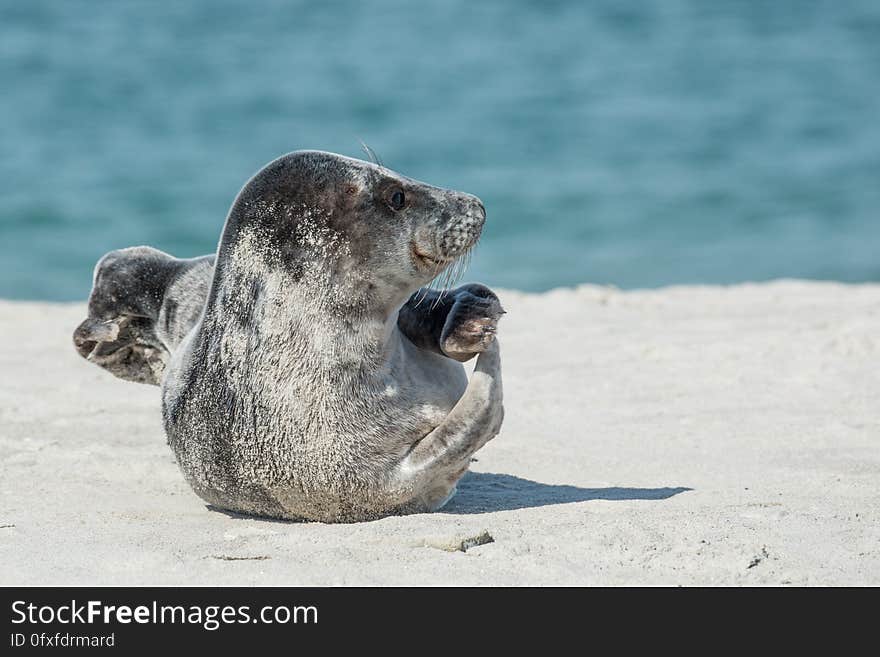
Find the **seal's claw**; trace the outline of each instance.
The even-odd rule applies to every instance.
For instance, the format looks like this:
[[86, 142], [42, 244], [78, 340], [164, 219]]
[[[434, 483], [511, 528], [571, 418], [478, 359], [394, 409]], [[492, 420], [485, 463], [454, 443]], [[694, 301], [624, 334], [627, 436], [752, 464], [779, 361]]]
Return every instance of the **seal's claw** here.
[[484, 286], [471, 285], [455, 291], [455, 302], [447, 317], [440, 340], [441, 348], [446, 355], [460, 362], [464, 362], [487, 349], [495, 339], [498, 320], [505, 313], [497, 296]]

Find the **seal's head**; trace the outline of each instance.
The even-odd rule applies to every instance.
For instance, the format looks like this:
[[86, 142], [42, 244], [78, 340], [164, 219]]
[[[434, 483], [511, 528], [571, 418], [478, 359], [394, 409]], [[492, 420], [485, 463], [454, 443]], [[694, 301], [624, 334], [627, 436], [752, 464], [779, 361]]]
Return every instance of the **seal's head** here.
[[280, 157], [263, 168], [241, 190], [229, 214], [218, 254], [218, 272], [227, 275], [243, 274], [257, 263], [284, 277], [285, 284], [317, 292], [314, 296], [349, 310], [359, 307], [381, 307], [388, 311], [445, 270], [473, 247], [480, 235], [485, 219], [485, 209], [478, 198], [469, 194], [437, 188], [400, 175], [375, 164], [320, 151], [298, 151]]

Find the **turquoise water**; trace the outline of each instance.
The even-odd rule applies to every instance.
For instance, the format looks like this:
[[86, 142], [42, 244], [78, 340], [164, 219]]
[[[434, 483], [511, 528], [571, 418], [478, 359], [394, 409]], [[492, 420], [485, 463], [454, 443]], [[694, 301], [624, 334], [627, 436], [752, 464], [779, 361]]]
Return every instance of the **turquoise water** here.
[[725, 283], [787, 276], [859, 281], [880, 279], [880, 2], [677, 2], [672, 0], [587, 2], [297, 2], [0, 0], [0, 298], [85, 299], [93, 264], [107, 249], [147, 243], [184, 257], [213, 251], [227, 210], [241, 184], [264, 163], [291, 149], [318, 148], [361, 157], [359, 138], [372, 145], [387, 166], [413, 177], [480, 195], [488, 209], [488, 223], [467, 279], [531, 290], [588, 282], [643, 288], [676, 283]]

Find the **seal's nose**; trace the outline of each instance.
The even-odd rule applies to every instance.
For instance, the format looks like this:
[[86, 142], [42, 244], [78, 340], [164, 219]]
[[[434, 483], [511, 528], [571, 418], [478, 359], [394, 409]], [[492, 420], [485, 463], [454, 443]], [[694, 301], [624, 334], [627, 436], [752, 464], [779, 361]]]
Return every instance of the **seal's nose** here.
[[486, 216], [486, 210], [479, 198], [466, 194], [458, 194], [452, 205], [453, 211], [448, 221], [442, 229], [442, 233], [438, 241], [439, 251], [446, 257], [456, 257], [472, 247], [478, 239], [482, 231]]
[[486, 210], [481, 200], [475, 196], [469, 196], [465, 214], [481, 228], [486, 218]]

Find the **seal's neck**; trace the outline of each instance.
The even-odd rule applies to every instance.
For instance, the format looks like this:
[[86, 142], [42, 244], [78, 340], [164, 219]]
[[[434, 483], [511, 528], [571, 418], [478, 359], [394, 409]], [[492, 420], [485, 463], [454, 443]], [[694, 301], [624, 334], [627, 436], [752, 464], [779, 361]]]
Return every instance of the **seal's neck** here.
[[307, 375], [313, 371], [323, 372], [330, 378], [338, 380], [348, 376], [364, 376], [381, 371], [400, 346], [400, 336], [397, 326], [398, 311], [412, 292], [398, 281], [373, 280], [358, 268], [342, 266], [326, 257], [299, 258], [293, 267], [282, 251], [273, 250], [260, 234], [250, 231], [238, 234], [233, 244], [221, 244], [222, 257], [218, 261], [207, 306], [205, 331], [228, 342], [235, 349], [227, 349], [230, 367], [243, 358], [249, 358], [251, 367], [275, 368], [277, 377]]
[[312, 281], [307, 285], [275, 272], [244, 272], [227, 269], [221, 276], [225, 278], [212, 296], [204, 327], [205, 337], [216, 336], [220, 342], [232, 346], [220, 349], [222, 357], [230, 361], [224, 365], [232, 366], [243, 359], [249, 359], [249, 364], [265, 370], [265, 375], [271, 378], [273, 369], [280, 380], [301, 375], [311, 378], [311, 374], [339, 382], [345, 379], [360, 380], [381, 374], [400, 347], [400, 333], [397, 327], [398, 311], [411, 292], [402, 291], [391, 299], [380, 302], [365, 296], [358, 299], [351, 290], [345, 291]]

